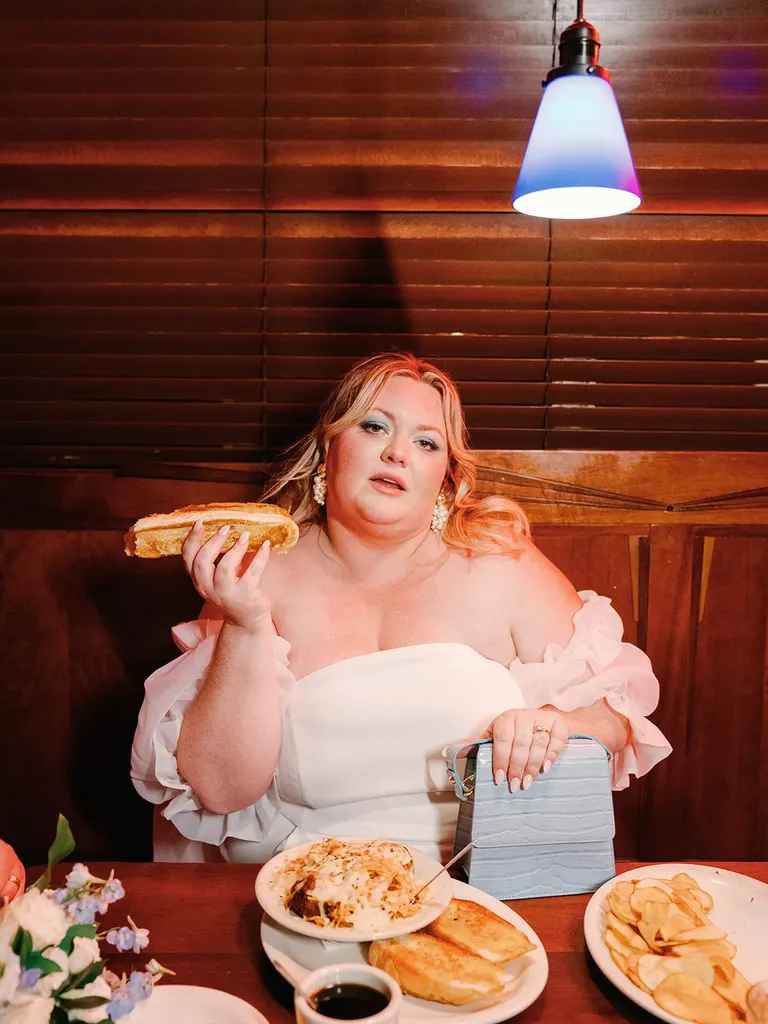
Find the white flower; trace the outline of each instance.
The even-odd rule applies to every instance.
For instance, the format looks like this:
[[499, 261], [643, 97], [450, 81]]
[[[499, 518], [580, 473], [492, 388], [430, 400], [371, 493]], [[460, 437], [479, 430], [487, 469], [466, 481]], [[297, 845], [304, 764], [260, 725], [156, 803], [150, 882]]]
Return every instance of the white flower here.
[[3, 1024], [48, 1024], [50, 1016], [54, 1009], [54, 998], [44, 998], [29, 992], [23, 992], [18, 994], [11, 1004], [4, 1009], [2, 1018]]
[[57, 964], [59, 970], [41, 977], [32, 989], [33, 993], [43, 997], [49, 997], [66, 981], [69, 975], [69, 966], [67, 954], [61, 948], [52, 946], [43, 951], [43, 956]]
[[[4, 955], [4, 951], [10, 947], [18, 927], [16, 918], [11, 916], [11, 908], [14, 904], [12, 903], [0, 910], [0, 961]], [[14, 903], [19, 901], [15, 899]]]
[[74, 938], [73, 950], [69, 956], [69, 971], [74, 974], [81, 971], [92, 963], [100, 959], [100, 950], [98, 941], [94, 938], [79, 936]]
[[[60, 997], [60, 1004], [65, 1007], [68, 999], [77, 999], [87, 997], [98, 996], [109, 1000], [112, 996], [112, 990], [104, 977], [100, 975], [94, 981], [79, 989], [69, 991]], [[85, 1009], [67, 1008], [68, 1017], [70, 1021], [81, 1021], [87, 1024], [98, 1024], [106, 1018], [106, 1003], [91, 1009]]]
[[64, 910], [38, 890], [32, 889], [13, 901], [6, 910], [6, 915], [31, 934], [34, 949], [42, 949], [48, 946], [57, 946], [63, 939], [69, 926]]
[[[0, 1007], [5, 1002], [10, 1000], [16, 990], [20, 975], [20, 964], [19, 957], [13, 953], [9, 946], [0, 950], [0, 968], [2, 968], [2, 977], [0, 977]], [[0, 1015], [2, 1015], [2, 1011], [0, 1008]]]

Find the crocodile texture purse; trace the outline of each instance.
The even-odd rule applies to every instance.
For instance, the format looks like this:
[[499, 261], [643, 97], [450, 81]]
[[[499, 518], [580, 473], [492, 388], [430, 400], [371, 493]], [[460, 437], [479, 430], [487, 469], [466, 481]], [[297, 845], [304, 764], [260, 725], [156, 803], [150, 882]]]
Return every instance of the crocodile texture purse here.
[[[613, 843], [615, 828], [609, 764], [611, 753], [595, 737], [573, 735], [547, 775], [539, 775], [530, 789], [510, 793], [507, 784], [494, 785], [492, 769], [492, 739], [447, 748], [446, 767], [461, 801], [455, 837], [454, 855], [471, 841], [473, 845], [461, 863], [470, 884], [501, 900], [592, 892], [615, 874]], [[466, 756], [465, 770], [462, 778], [456, 761]]]

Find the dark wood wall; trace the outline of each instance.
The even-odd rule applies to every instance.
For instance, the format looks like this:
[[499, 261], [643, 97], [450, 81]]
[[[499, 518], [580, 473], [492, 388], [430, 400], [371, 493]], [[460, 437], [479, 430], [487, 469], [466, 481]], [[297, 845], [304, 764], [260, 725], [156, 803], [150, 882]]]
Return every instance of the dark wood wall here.
[[[532, 518], [536, 543], [579, 587], [610, 596], [624, 621], [626, 638], [647, 650], [662, 684], [661, 703], [653, 717], [674, 745], [674, 754], [647, 777], [616, 796], [618, 855], [652, 859], [765, 859], [768, 855], [768, 822], [758, 809], [768, 805], [768, 676], [766, 672], [768, 598], [768, 455], [755, 454], [544, 452], [482, 452], [482, 489], [509, 493], [523, 501]], [[122, 531], [140, 514], [193, 501], [254, 499], [259, 491], [245, 471], [227, 484], [219, 478], [234, 470], [219, 467], [211, 480], [197, 467], [179, 468], [176, 479], [140, 478], [101, 472], [5, 472], [0, 502], [0, 573], [5, 587], [0, 612], [3, 744], [0, 819], [5, 837], [14, 840], [30, 861], [41, 861], [60, 809], [72, 819], [80, 856], [100, 860], [151, 857], [151, 808], [135, 795], [128, 778], [129, 750], [146, 675], [176, 655], [169, 632], [173, 623], [196, 616], [200, 605], [179, 559], [127, 560], [122, 549]]]
[[602, 221], [548, 222], [512, 213], [509, 201], [558, 33], [576, 14], [571, 0], [241, 0], [40, 1], [0, 12], [0, 307], [2, 460], [13, 466], [118, 466], [159, 460], [256, 461], [273, 455], [307, 426], [333, 381], [355, 359], [378, 349], [410, 348], [446, 366], [459, 380], [475, 445], [482, 448], [764, 449], [768, 419], [766, 336], [768, 261], [768, 135], [766, 131], [768, 11], [760, 0], [587, 0], [586, 12], [602, 34], [602, 61], [610, 68], [646, 199], [637, 214]]

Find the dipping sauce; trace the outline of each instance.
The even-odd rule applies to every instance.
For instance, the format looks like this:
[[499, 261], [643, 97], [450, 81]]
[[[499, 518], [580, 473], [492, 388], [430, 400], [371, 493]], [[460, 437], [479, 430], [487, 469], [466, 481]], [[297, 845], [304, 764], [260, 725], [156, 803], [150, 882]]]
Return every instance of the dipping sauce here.
[[317, 1012], [327, 1017], [339, 1020], [358, 1020], [376, 1015], [387, 1007], [390, 1001], [388, 995], [366, 985], [344, 982], [321, 988], [314, 996], [312, 1001], [315, 1005]]

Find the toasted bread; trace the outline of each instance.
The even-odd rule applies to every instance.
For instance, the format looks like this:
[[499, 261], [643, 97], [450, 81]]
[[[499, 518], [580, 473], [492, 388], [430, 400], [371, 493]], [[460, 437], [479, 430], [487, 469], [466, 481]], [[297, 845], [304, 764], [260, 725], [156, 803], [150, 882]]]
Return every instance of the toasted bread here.
[[429, 934], [453, 944], [462, 949], [483, 957], [496, 964], [505, 964], [536, 948], [523, 932], [482, 905], [470, 900], [452, 899], [445, 911], [425, 929]]
[[299, 535], [298, 527], [286, 510], [272, 504], [231, 502], [187, 506], [169, 513], [153, 514], [138, 520], [125, 535], [125, 550], [127, 555], [148, 558], [180, 554], [184, 541], [197, 520], [203, 520], [203, 538], [206, 542], [224, 525], [230, 525], [230, 530], [221, 548], [224, 552], [235, 544], [242, 532], [249, 532], [248, 551], [257, 550], [265, 540], [269, 540], [274, 551], [285, 552], [296, 543]]
[[388, 939], [378, 940], [371, 943], [368, 956], [369, 963], [387, 972], [399, 985], [404, 993], [424, 999], [452, 1005], [464, 1005], [502, 992], [508, 979], [500, 969], [481, 957], [463, 950], [437, 937], [419, 932]]

